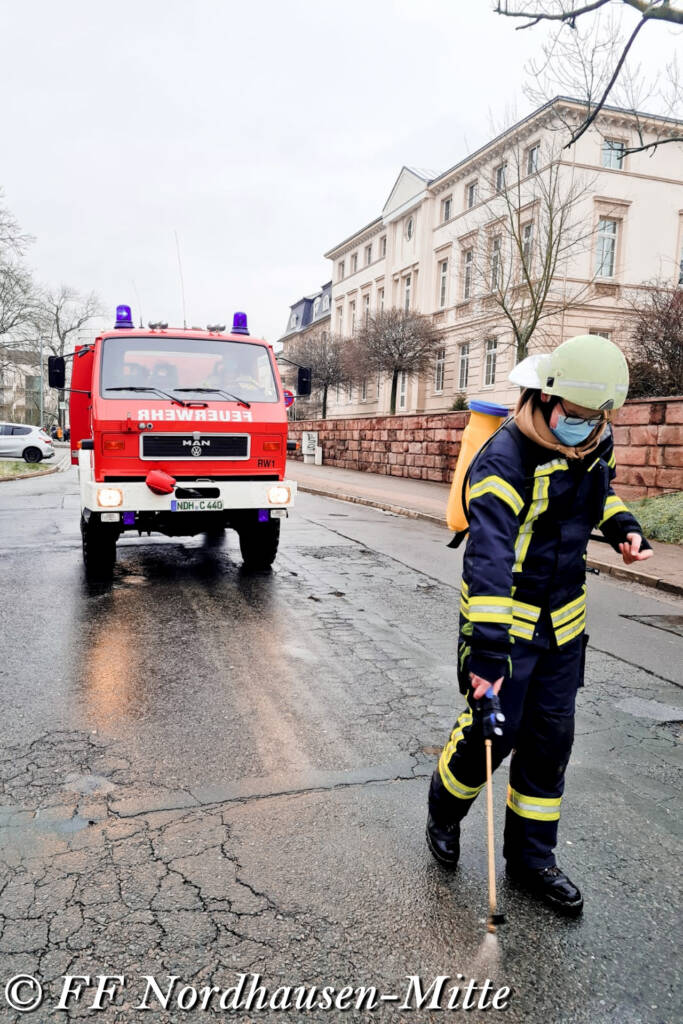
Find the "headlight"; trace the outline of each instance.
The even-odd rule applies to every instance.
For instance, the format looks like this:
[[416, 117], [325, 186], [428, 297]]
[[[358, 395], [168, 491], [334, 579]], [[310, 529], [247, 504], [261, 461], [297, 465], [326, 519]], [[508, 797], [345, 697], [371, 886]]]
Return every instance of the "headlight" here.
[[123, 492], [117, 488], [100, 488], [97, 493], [97, 502], [100, 507], [110, 508], [120, 506], [123, 502]]
[[277, 485], [270, 488], [268, 492], [268, 499], [270, 503], [279, 505], [288, 504], [291, 499], [291, 492], [289, 487], [282, 485]]

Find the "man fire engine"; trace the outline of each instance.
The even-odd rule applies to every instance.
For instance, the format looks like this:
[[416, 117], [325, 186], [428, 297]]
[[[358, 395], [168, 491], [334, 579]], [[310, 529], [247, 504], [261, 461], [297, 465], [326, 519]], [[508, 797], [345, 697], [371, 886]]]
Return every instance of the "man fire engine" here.
[[[296, 493], [296, 483], [286, 480], [287, 422], [283, 390], [271, 345], [249, 336], [246, 314], [236, 312], [230, 333], [221, 325], [210, 325], [206, 330], [169, 328], [165, 323], [150, 324], [148, 329], [134, 327], [129, 306], [118, 306], [115, 328], [74, 351], [70, 393], [72, 463], [78, 465], [81, 500], [81, 527], [86, 573], [93, 578], [108, 578], [114, 570], [117, 539], [126, 532], [157, 532], [173, 537], [204, 533], [215, 538], [229, 526], [238, 533], [243, 561], [251, 569], [265, 569], [273, 563], [277, 551], [281, 520], [287, 517]], [[49, 385], [63, 390], [65, 383], [65, 358], [49, 357]], [[299, 368], [298, 394], [310, 394], [310, 372]]]

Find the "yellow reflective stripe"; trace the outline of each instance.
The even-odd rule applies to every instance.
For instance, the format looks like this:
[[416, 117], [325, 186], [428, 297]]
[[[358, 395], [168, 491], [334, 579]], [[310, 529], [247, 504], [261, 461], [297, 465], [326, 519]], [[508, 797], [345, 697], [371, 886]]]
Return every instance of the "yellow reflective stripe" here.
[[586, 620], [586, 614], [584, 610], [577, 620], [570, 623], [562, 629], [555, 632], [555, 636], [558, 647], [567, 643], [584, 631]]
[[508, 785], [507, 805], [511, 810], [521, 817], [528, 819], [542, 821], [554, 821], [559, 820], [562, 797], [554, 798], [543, 798], [521, 794]]
[[549, 476], [540, 476], [535, 479], [531, 504], [524, 523], [519, 530], [515, 545], [515, 562], [513, 566], [513, 573], [521, 571], [531, 540], [534, 522], [548, 507]]
[[607, 461], [607, 465], [611, 468], [615, 468], [616, 466], [616, 461], [615, 454], [613, 451], [612, 453]]
[[495, 475], [491, 475], [474, 484], [470, 491], [469, 502], [486, 494], [492, 494], [506, 503], [517, 516], [521, 512], [524, 504], [522, 497], [505, 479]]
[[439, 773], [445, 787], [452, 795], [460, 799], [473, 799], [481, 790], [484, 784], [477, 787], [469, 787], [458, 781], [453, 775], [449, 767], [449, 763], [456, 750], [458, 743], [463, 738], [464, 729], [469, 727], [472, 723], [473, 717], [470, 705], [458, 718], [449, 740], [442, 752], [439, 761]]
[[614, 515], [623, 512], [629, 513], [628, 509], [618, 496], [612, 495], [606, 498], [603, 510], [603, 517], [599, 524], [601, 526]]
[[478, 595], [468, 599], [465, 615], [471, 622], [500, 622], [508, 625], [512, 623], [512, 598], [495, 595]]
[[520, 638], [532, 640], [535, 632], [535, 627], [521, 622], [513, 618], [513, 623], [510, 630], [511, 635], [516, 636]]
[[540, 607], [514, 600], [513, 605], [513, 612], [514, 616], [537, 622], [541, 611]]
[[586, 593], [584, 587], [580, 596], [576, 598], [552, 612], [551, 615], [553, 626], [557, 627], [566, 622], [585, 608]]
[[461, 591], [464, 596], [467, 597], [469, 593], [469, 587], [467, 583], [463, 580], [461, 582]]
[[591, 464], [588, 468], [588, 472], [590, 472], [599, 462], [601, 457], [597, 457]]
[[555, 459], [536, 468], [534, 475], [538, 477], [546, 476], [558, 470], [568, 470], [568, 465], [567, 460], [563, 458]]

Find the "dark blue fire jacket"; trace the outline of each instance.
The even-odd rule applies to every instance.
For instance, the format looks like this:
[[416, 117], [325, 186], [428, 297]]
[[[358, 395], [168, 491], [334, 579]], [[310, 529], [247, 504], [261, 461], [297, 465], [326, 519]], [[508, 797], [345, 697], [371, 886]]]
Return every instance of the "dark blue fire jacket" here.
[[629, 532], [642, 533], [640, 525], [610, 486], [616, 472], [611, 428], [607, 426], [598, 448], [583, 459], [567, 459], [531, 441], [510, 420], [476, 456], [470, 472], [469, 514], [470, 530], [464, 557], [461, 601], [459, 658], [461, 670], [469, 657], [469, 671], [493, 681], [506, 674], [510, 650], [516, 639], [531, 641], [549, 629], [560, 647], [584, 632], [586, 617], [586, 549], [591, 532], [598, 526], [616, 551]]

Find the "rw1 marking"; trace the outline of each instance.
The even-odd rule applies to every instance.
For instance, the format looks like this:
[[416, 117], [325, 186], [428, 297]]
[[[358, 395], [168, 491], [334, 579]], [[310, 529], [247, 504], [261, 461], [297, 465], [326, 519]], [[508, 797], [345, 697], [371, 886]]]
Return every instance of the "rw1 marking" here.
[[189, 511], [214, 511], [223, 509], [223, 501], [218, 499], [187, 499], [181, 500], [175, 499], [171, 501], [171, 511], [176, 511], [180, 512]]

